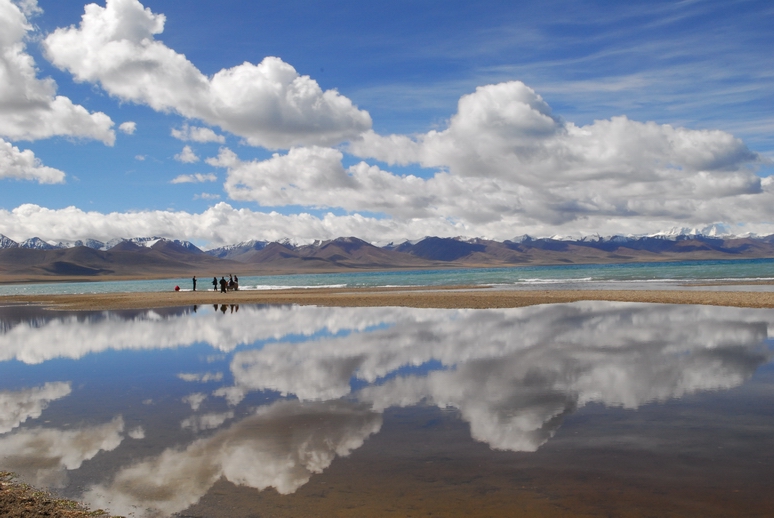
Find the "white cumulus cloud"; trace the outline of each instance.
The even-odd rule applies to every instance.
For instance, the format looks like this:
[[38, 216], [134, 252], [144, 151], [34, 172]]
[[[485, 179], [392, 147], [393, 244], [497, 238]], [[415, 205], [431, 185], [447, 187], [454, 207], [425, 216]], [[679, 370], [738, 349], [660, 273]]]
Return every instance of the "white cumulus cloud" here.
[[286, 148], [299, 145], [331, 145], [352, 138], [371, 127], [371, 118], [367, 112], [357, 109], [350, 100], [334, 90], [323, 91], [316, 81], [307, 76], [302, 76], [290, 65], [275, 57], [267, 57], [260, 64], [245, 63], [216, 73], [210, 78], [201, 73], [188, 59], [154, 38], [164, 30], [165, 15], [154, 13], [136, 0], [107, 0], [105, 8], [95, 4], [87, 4], [80, 25], [57, 29], [42, 42], [47, 56], [53, 64], [61, 69], [70, 71], [78, 81], [98, 83], [111, 94], [121, 99], [147, 105], [158, 111], [173, 111], [189, 118], [199, 119], [242, 137], [250, 144], [272, 148]]
[[120, 124], [118, 129], [122, 132], [126, 134], [131, 135], [136, 131], [136, 123], [132, 121], [128, 121], [121, 124]]
[[190, 146], [187, 145], [183, 147], [180, 153], [174, 156], [175, 160], [184, 163], [194, 163], [199, 161], [200, 159], [195, 153]]
[[74, 104], [68, 97], [56, 95], [56, 85], [52, 78], [38, 79], [34, 60], [26, 51], [25, 38], [33, 30], [26, 16], [40, 11], [35, 1], [26, 1], [17, 5], [8, 0], [0, 0], [0, 135], [13, 140], [35, 140], [58, 136], [66, 136], [100, 140], [110, 146], [115, 140], [112, 120], [102, 112], [91, 113], [82, 106]]
[[65, 178], [65, 173], [57, 169], [42, 165], [41, 161], [37, 158], [31, 150], [22, 150], [0, 138], [0, 179], [10, 179], [33, 180], [43, 184], [63, 183]]

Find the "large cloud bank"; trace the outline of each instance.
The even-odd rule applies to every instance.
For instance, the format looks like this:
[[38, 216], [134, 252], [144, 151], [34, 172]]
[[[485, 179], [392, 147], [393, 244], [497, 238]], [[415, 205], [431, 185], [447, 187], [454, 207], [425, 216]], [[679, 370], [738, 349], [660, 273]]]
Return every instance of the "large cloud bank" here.
[[73, 206], [62, 209], [51, 209], [32, 204], [24, 204], [12, 210], [0, 209], [0, 233], [18, 241], [34, 235], [46, 240], [80, 239], [84, 236], [105, 241], [117, 237], [154, 236], [200, 240], [214, 246], [240, 242], [253, 238], [271, 240], [280, 240], [290, 236], [301, 242], [345, 236], [355, 236], [380, 242], [399, 241], [410, 235], [464, 235], [469, 228], [440, 219], [418, 219], [407, 223], [392, 219], [386, 219], [356, 214], [340, 216], [329, 213], [319, 217], [307, 213], [287, 214], [235, 208], [227, 203], [220, 202], [200, 213], [167, 210], [105, 213], [83, 210]]
[[154, 38], [164, 30], [164, 14], [155, 14], [136, 0], [107, 0], [105, 8], [94, 4], [87, 5], [79, 27], [61, 28], [49, 35], [44, 43], [47, 55], [53, 64], [72, 73], [76, 80], [99, 83], [109, 93], [123, 100], [145, 104], [159, 111], [173, 111], [190, 118], [199, 119], [245, 138], [249, 144], [275, 148], [314, 144], [332, 145], [356, 136], [371, 127], [371, 119], [367, 112], [358, 110], [350, 100], [333, 90], [323, 91], [311, 77], [299, 75], [292, 66], [275, 57], [268, 57], [258, 64], [247, 63], [220, 71], [209, 79], [183, 56]]
[[721, 131], [703, 131], [632, 121], [622, 116], [580, 127], [554, 116], [546, 101], [524, 84], [516, 81], [481, 87], [460, 99], [458, 109], [445, 130], [414, 136], [397, 135], [381, 136], [370, 130], [350, 143], [347, 150], [356, 155], [394, 165], [418, 165], [439, 170], [429, 178], [401, 176], [364, 162], [345, 168], [341, 151], [318, 147], [296, 148], [263, 161], [241, 162], [232, 151], [224, 148], [211, 164], [229, 169], [225, 189], [233, 199], [255, 201], [264, 206], [297, 205], [383, 213], [404, 224], [415, 219], [446, 219], [477, 234], [503, 238], [515, 235], [516, 229], [569, 227], [594, 232], [612, 219], [620, 226], [639, 227], [640, 231], [656, 222], [668, 226], [676, 221], [698, 226], [716, 222], [766, 221], [771, 218], [772, 182], [756, 176], [753, 165], [761, 159], [734, 136]]

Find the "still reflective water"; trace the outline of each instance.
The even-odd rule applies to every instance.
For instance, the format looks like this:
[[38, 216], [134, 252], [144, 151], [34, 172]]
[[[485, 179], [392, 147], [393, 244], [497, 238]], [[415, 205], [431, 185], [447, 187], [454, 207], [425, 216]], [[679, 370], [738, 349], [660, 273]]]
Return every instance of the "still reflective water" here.
[[25, 480], [125, 516], [473, 516], [540, 515], [769, 516], [774, 514], [774, 347], [774, 311], [690, 306], [586, 302], [501, 310], [224, 306], [131, 312], [57, 312], [18, 306], [0, 308], [0, 469], [18, 472]]

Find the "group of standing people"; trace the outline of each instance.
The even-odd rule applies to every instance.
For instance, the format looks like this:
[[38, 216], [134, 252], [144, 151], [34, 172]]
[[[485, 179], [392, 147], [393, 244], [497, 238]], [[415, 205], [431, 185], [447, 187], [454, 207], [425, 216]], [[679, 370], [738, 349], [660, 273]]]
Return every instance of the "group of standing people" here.
[[[213, 287], [213, 291], [217, 291], [219, 285], [221, 293], [225, 293], [229, 290], [236, 291], [239, 289], [239, 281], [237, 275], [229, 275], [229, 279], [227, 282], [224, 277], [221, 277], [220, 281], [218, 281], [217, 277], [213, 277], [212, 283]], [[193, 291], [196, 291], [197, 279], [195, 276], [192, 279], [193, 287]]]
[[239, 286], [238, 285], [238, 277], [235, 275], [229, 275], [229, 279], [227, 282], [223, 276], [218, 282], [217, 277], [213, 277], [212, 286], [213, 284], [213, 291], [217, 291], [218, 284], [220, 287], [220, 292], [225, 293], [229, 290], [237, 291]]

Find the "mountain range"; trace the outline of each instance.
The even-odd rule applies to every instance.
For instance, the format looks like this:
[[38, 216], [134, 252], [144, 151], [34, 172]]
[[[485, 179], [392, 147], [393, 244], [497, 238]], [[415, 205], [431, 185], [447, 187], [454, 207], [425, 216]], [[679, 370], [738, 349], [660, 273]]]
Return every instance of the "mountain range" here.
[[51, 279], [157, 278], [196, 275], [206, 278], [234, 273], [239, 275], [369, 270], [486, 267], [557, 264], [588, 264], [719, 259], [774, 258], [774, 236], [716, 236], [682, 230], [647, 236], [620, 236], [573, 239], [556, 237], [538, 238], [523, 236], [502, 242], [478, 238], [448, 238], [432, 237], [379, 247], [355, 237], [345, 237], [308, 244], [296, 244], [288, 240], [278, 242], [250, 241], [204, 251], [187, 241], [151, 237], [113, 240], [107, 243], [95, 240], [53, 243], [34, 238], [18, 243], [0, 234], [0, 282], [22, 282]]

